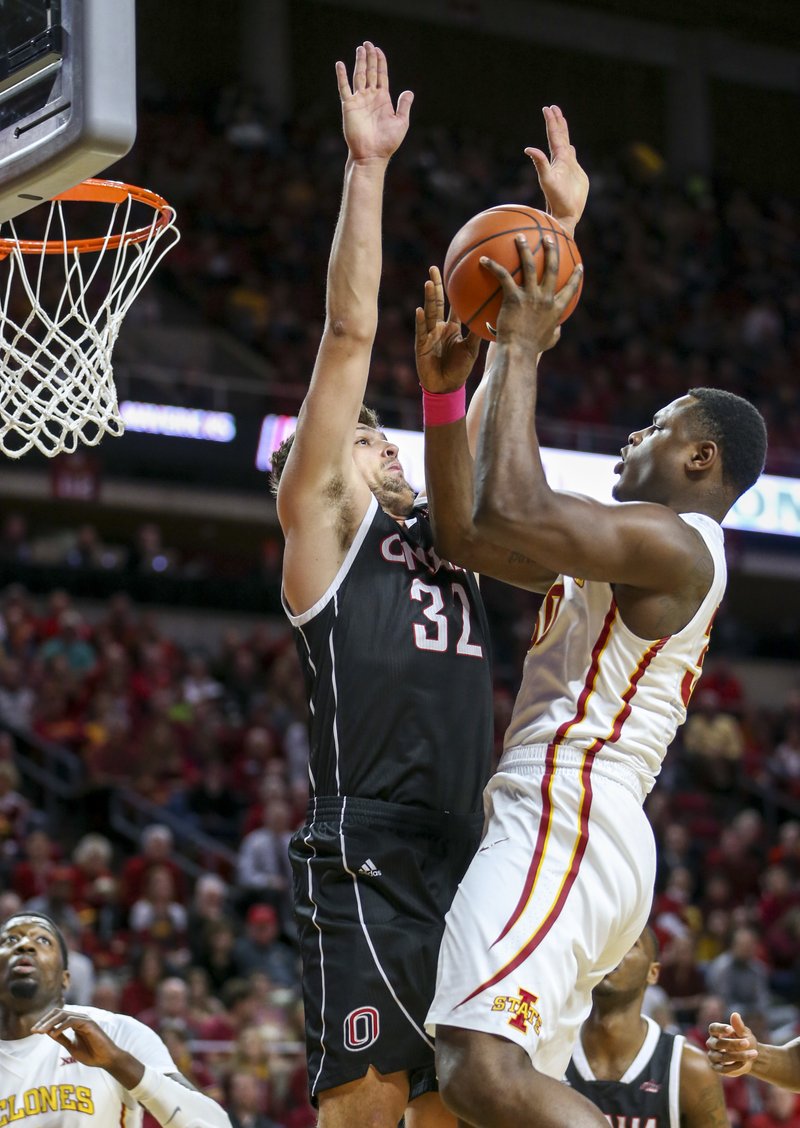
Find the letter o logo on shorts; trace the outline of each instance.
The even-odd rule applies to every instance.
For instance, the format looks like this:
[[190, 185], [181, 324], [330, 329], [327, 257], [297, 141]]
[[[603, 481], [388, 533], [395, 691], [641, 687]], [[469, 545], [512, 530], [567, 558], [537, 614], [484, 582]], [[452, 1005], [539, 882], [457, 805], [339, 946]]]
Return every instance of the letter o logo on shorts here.
[[358, 1008], [350, 1012], [344, 1020], [344, 1043], [347, 1050], [354, 1052], [364, 1050], [370, 1046], [377, 1040], [380, 1030], [379, 1012], [376, 1008], [367, 1006]]

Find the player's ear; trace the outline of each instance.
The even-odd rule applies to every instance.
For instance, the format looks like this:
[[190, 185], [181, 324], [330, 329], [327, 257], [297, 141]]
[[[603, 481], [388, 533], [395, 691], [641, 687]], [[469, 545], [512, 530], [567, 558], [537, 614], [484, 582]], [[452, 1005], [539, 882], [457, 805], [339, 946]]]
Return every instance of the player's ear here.
[[659, 961], [653, 961], [650, 965], [646, 982], [649, 985], [653, 985], [657, 983], [659, 978], [661, 965]]
[[70, 985], [71, 979], [69, 970], [65, 968], [62, 973], [62, 990], [66, 993]]
[[704, 472], [707, 471], [717, 464], [720, 458], [720, 453], [718, 445], [713, 440], [704, 440], [697, 443], [690, 456], [690, 471]]

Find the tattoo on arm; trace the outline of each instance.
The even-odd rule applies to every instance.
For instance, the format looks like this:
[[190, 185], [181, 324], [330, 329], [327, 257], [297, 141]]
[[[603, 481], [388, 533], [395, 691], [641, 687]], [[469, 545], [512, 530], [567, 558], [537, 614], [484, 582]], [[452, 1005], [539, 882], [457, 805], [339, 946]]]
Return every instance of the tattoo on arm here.
[[508, 556], [507, 561], [510, 564], [519, 564], [532, 565], [536, 563], [533, 559], [523, 554], [513, 550]]

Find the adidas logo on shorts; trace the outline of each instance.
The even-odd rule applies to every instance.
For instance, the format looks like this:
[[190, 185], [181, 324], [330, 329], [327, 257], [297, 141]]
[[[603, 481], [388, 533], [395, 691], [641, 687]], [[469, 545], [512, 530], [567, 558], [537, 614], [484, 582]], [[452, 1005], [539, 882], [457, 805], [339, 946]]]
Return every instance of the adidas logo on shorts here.
[[382, 876], [382, 871], [376, 867], [374, 862], [369, 857], [359, 868], [358, 872], [365, 876], [376, 877]]

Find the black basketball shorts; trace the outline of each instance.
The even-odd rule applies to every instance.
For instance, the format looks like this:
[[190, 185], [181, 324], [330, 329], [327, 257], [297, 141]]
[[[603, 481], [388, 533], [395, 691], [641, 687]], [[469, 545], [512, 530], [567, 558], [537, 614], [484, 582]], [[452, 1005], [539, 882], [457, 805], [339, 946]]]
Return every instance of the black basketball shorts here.
[[382, 1074], [408, 1071], [411, 1099], [436, 1088], [433, 1041], [423, 1027], [434, 992], [438, 954], [445, 915], [481, 837], [483, 815], [465, 816], [348, 797], [312, 799], [305, 825], [291, 838], [290, 853], [294, 879], [294, 906], [302, 959], [309, 1088], [314, 1104], [320, 1092], [363, 1077], [371, 1065]]

